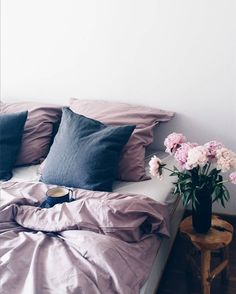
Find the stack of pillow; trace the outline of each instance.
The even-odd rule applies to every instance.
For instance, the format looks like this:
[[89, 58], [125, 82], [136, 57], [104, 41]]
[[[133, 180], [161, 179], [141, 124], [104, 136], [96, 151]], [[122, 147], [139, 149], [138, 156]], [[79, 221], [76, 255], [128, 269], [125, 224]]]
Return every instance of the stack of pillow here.
[[61, 106], [41, 103], [28, 102], [8, 103], [1, 103], [0, 104], [0, 180], [8, 180], [12, 175], [12, 170], [14, 166], [21, 166], [41, 163], [47, 155], [51, 146], [54, 134], [59, 125], [62, 113]]
[[[23, 133], [21, 148], [13, 165], [37, 164], [45, 158], [42, 169], [41, 181], [49, 184], [101, 191], [112, 191], [112, 182], [116, 179], [127, 181], [138, 181], [147, 179], [145, 172], [144, 160], [146, 147], [152, 143], [154, 127], [160, 122], [169, 121], [175, 113], [153, 108], [128, 104], [94, 100], [81, 100], [72, 98], [68, 107], [61, 107], [53, 105], [31, 104], [27, 103], [1, 104], [1, 116], [6, 116], [6, 113], [15, 113], [28, 109], [28, 116]], [[59, 128], [51, 147], [50, 146], [59, 122]], [[3, 141], [0, 137], [0, 149]], [[2, 124], [0, 120], [0, 130]]]

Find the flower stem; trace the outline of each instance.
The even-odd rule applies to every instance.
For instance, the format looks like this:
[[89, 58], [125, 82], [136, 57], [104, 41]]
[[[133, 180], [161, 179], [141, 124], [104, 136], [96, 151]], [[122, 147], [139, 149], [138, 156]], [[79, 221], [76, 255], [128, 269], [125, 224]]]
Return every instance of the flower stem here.
[[163, 167], [163, 169], [165, 169], [171, 172], [175, 172], [175, 171], [170, 169], [166, 167]]
[[229, 180], [225, 180], [220, 182], [219, 182], [215, 185], [218, 185], [224, 183], [231, 182]]
[[207, 175], [210, 167], [211, 165], [211, 163], [209, 163], [205, 173], [205, 175]]

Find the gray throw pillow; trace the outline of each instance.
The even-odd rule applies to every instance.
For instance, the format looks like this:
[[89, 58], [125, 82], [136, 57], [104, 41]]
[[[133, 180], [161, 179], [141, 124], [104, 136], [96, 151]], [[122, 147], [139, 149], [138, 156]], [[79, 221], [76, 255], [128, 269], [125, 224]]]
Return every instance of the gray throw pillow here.
[[9, 180], [12, 176], [12, 170], [14, 165], [16, 161], [17, 156], [20, 149], [22, 136], [24, 128], [28, 113], [27, 111], [18, 113], [10, 114], [0, 114], [0, 180]]
[[106, 126], [100, 122], [75, 113], [68, 108], [63, 108], [61, 123], [53, 144], [47, 157], [45, 165], [42, 172], [41, 181], [49, 184], [53, 184], [99, 191], [111, 191], [113, 182], [115, 178], [116, 173], [121, 152], [136, 126]]

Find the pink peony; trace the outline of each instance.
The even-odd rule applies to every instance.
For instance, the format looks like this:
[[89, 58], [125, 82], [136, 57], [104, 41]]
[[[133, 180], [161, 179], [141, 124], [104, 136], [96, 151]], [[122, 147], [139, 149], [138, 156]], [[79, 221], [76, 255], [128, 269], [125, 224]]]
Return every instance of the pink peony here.
[[166, 145], [166, 149], [165, 151], [170, 154], [174, 154], [176, 151], [180, 146], [180, 144], [181, 144], [186, 142], [186, 138], [183, 134], [179, 133], [170, 133], [172, 134], [168, 135], [164, 142], [165, 147]]
[[225, 172], [231, 169], [236, 167], [236, 154], [232, 151], [224, 147], [217, 150], [216, 151], [216, 155], [217, 163], [216, 161], [217, 169], [223, 171], [221, 172]]
[[204, 145], [208, 150], [209, 154], [208, 155], [210, 159], [214, 160], [216, 156], [216, 151], [221, 148], [224, 147], [223, 144], [215, 140], [208, 142], [205, 144]]
[[187, 159], [188, 157], [188, 153], [190, 149], [197, 146], [197, 143], [192, 143], [186, 142], [188, 143], [182, 143], [180, 147], [176, 150], [176, 152], [174, 156], [176, 160], [182, 169], [183, 168], [187, 168], [188, 170], [188, 166], [186, 166]]
[[208, 150], [206, 147], [202, 146], [198, 146], [191, 148], [188, 153], [188, 156], [186, 164], [185, 163], [186, 169], [193, 169], [194, 167], [201, 166], [205, 165], [208, 161]]
[[236, 184], [236, 171], [234, 172], [232, 172], [229, 176], [230, 182], [233, 182], [231, 183]]
[[152, 176], [156, 176], [159, 175], [160, 177], [161, 169], [161, 163], [162, 163], [160, 159], [159, 157], [158, 159], [158, 157], [154, 155], [149, 162], [149, 167], [150, 167], [149, 169], [150, 173]]

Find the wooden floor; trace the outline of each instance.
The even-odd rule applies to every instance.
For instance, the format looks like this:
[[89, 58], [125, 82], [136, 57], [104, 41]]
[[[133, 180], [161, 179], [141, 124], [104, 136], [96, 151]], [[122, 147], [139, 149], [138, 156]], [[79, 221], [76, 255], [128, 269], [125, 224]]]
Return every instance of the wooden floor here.
[[[189, 272], [186, 267], [185, 255], [186, 245], [183, 239], [178, 234], [176, 239], [170, 256], [157, 293], [158, 294], [201, 294], [200, 282], [198, 278]], [[220, 276], [216, 277], [211, 284], [211, 294], [236, 294], [236, 218], [228, 217], [222, 217], [226, 220], [231, 223], [234, 227], [234, 237], [232, 242], [230, 246], [230, 277], [227, 283], [222, 283]], [[218, 259], [217, 257], [213, 257], [213, 263], [217, 263]]]

